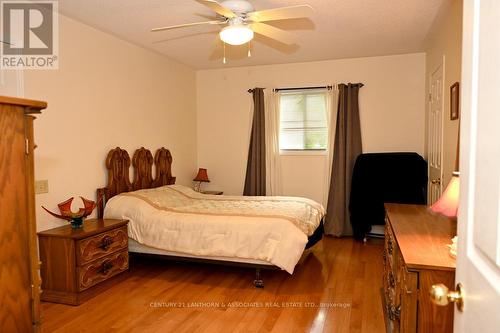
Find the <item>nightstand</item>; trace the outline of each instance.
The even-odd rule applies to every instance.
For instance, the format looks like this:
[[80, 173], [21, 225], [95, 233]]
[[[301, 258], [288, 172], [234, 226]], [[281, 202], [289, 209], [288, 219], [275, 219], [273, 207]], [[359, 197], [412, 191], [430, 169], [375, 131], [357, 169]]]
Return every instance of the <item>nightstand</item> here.
[[217, 195], [222, 195], [223, 193], [223, 191], [201, 191], [202, 194]]
[[78, 305], [106, 289], [116, 281], [113, 277], [129, 269], [127, 220], [103, 219], [90, 219], [85, 221], [81, 229], [73, 229], [68, 225], [44, 231], [38, 233], [41, 265], [42, 289], [41, 300], [46, 301], [74, 305]]

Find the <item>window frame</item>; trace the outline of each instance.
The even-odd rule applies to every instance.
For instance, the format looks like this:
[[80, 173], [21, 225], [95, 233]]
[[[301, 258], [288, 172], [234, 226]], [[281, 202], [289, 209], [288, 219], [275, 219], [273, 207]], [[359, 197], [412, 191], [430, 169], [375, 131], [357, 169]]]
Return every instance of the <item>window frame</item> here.
[[[326, 128], [327, 132], [327, 138], [326, 147], [323, 149], [282, 149], [280, 144], [281, 132], [281, 94], [305, 93], [320, 92], [325, 94], [325, 98], [327, 98], [328, 91], [332, 88], [328, 86], [324, 87], [318, 87], [290, 89], [286, 89], [286, 91], [281, 92], [279, 91], [278, 98], [280, 99], [279, 104], [280, 106], [278, 111], [280, 120], [278, 125], [278, 138], [279, 154], [282, 156], [325, 156], [328, 154], [328, 150], [329, 124], [328, 120], [329, 116], [329, 111], [327, 108], [327, 103], [325, 106], [325, 111], [327, 119], [327, 124]], [[304, 115], [305, 118], [305, 112]]]

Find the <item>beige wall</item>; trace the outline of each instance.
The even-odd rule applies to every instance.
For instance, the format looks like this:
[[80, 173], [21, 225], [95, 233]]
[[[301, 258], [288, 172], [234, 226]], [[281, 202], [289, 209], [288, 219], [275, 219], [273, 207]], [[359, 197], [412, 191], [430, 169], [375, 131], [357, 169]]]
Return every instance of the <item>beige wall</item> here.
[[[445, 60], [444, 73], [445, 71], [444, 84], [444, 111], [443, 134], [443, 187], [448, 183], [454, 170], [459, 120], [450, 121], [450, 86], [456, 82], [460, 82], [461, 74], [462, 21], [462, 0], [447, 0], [441, 9], [426, 40], [426, 91], [429, 92], [429, 84], [431, 75], [442, 61], [444, 55]], [[428, 120], [429, 104], [426, 102], [426, 125]]]
[[[54, 219], [40, 209], [41, 204], [55, 210], [57, 203], [71, 196], [95, 197], [95, 188], [106, 185], [104, 159], [108, 150], [118, 145], [132, 153], [142, 145], [153, 150], [164, 145], [171, 150], [174, 158], [173, 171], [179, 182], [189, 186], [198, 166], [208, 168], [211, 181], [207, 188], [224, 190], [228, 194], [242, 194], [248, 148], [252, 104], [247, 89], [256, 86], [271, 87], [285, 87], [319, 85], [343, 82], [364, 82], [360, 97], [362, 133], [365, 152], [397, 151], [414, 151], [424, 153], [425, 55], [421, 53], [404, 55], [263, 66], [195, 71], [155, 53], [143, 49], [65, 17], [60, 16], [60, 69], [56, 71], [25, 71], [25, 97], [49, 101], [49, 107], [35, 122], [36, 152], [36, 179], [49, 179], [49, 194], [37, 194], [37, 211], [38, 229], [42, 230], [63, 224], [60, 220]], [[284, 195], [306, 196], [323, 203], [326, 170], [325, 156], [281, 156]], [[74, 211], [80, 206], [77, 198], [74, 204]]]
[[54, 219], [40, 209], [40, 204], [56, 210], [56, 204], [75, 195], [74, 211], [81, 205], [77, 195], [95, 199], [95, 189], [104, 186], [106, 180], [104, 160], [108, 151], [119, 145], [131, 154], [135, 149], [144, 146], [153, 151], [162, 146], [169, 148], [174, 156], [173, 171], [179, 183], [189, 184], [196, 167], [196, 130], [195, 71], [157, 54], [135, 46], [60, 15], [60, 69], [53, 71], [26, 71], [25, 76], [25, 97], [46, 100], [49, 106], [35, 122], [36, 156], [36, 179], [49, 179], [49, 193], [36, 195], [38, 230], [44, 230], [64, 223], [60, 220]]
[[[200, 167], [206, 167], [212, 181], [207, 188], [224, 190], [228, 194], [242, 194], [248, 149], [252, 109], [251, 95], [247, 93], [248, 89], [256, 86], [269, 88], [278, 87], [313, 86], [346, 82], [361, 82], [365, 84], [360, 93], [360, 113], [362, 129], [363, 149], [366, 152], [399, 151], [414, 151], [424, 154], [425, 53], [303, 63], [207, 70], [197, 71], [198, 161]], [[325, 156], [282, 156], [283, 191], [285, 195], [306, 196], [323, 203], [325, 171], [326, 167]]]

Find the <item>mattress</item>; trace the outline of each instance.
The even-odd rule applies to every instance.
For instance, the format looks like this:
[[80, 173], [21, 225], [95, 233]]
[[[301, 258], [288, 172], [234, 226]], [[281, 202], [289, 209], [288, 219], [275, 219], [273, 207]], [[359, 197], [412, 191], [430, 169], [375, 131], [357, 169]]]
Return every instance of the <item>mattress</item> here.
[[129, 237], [137, 243], [158, 251], [167, 251], [176, 255], [221, 260], [242, 262], [266, 263], [280, 267], [291, 274], [301, 256], [308, 241], [308, 236], [314, 233], [325, 213], [321, 205], [309, 199], [290, 197], [259, 197], [219, 196], [202, 194], [180, 185], [171, 185], [162, 187], [120, 194], [110, 199], [106, 205], [104, 216], [108, 218], [121, 218], [129, 220]]

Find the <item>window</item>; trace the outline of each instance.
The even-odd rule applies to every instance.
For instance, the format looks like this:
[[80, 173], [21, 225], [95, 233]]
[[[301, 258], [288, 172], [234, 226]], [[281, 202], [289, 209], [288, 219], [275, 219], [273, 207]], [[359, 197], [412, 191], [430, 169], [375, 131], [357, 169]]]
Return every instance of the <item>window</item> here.
[[279, 142], [280, 150], [327, 150], [328, 131], [327, 112], [326, 107], [327, 89], [319, 89], [317, 90], [302, 90], [284, 91], [280, 93], [280, 133]]

